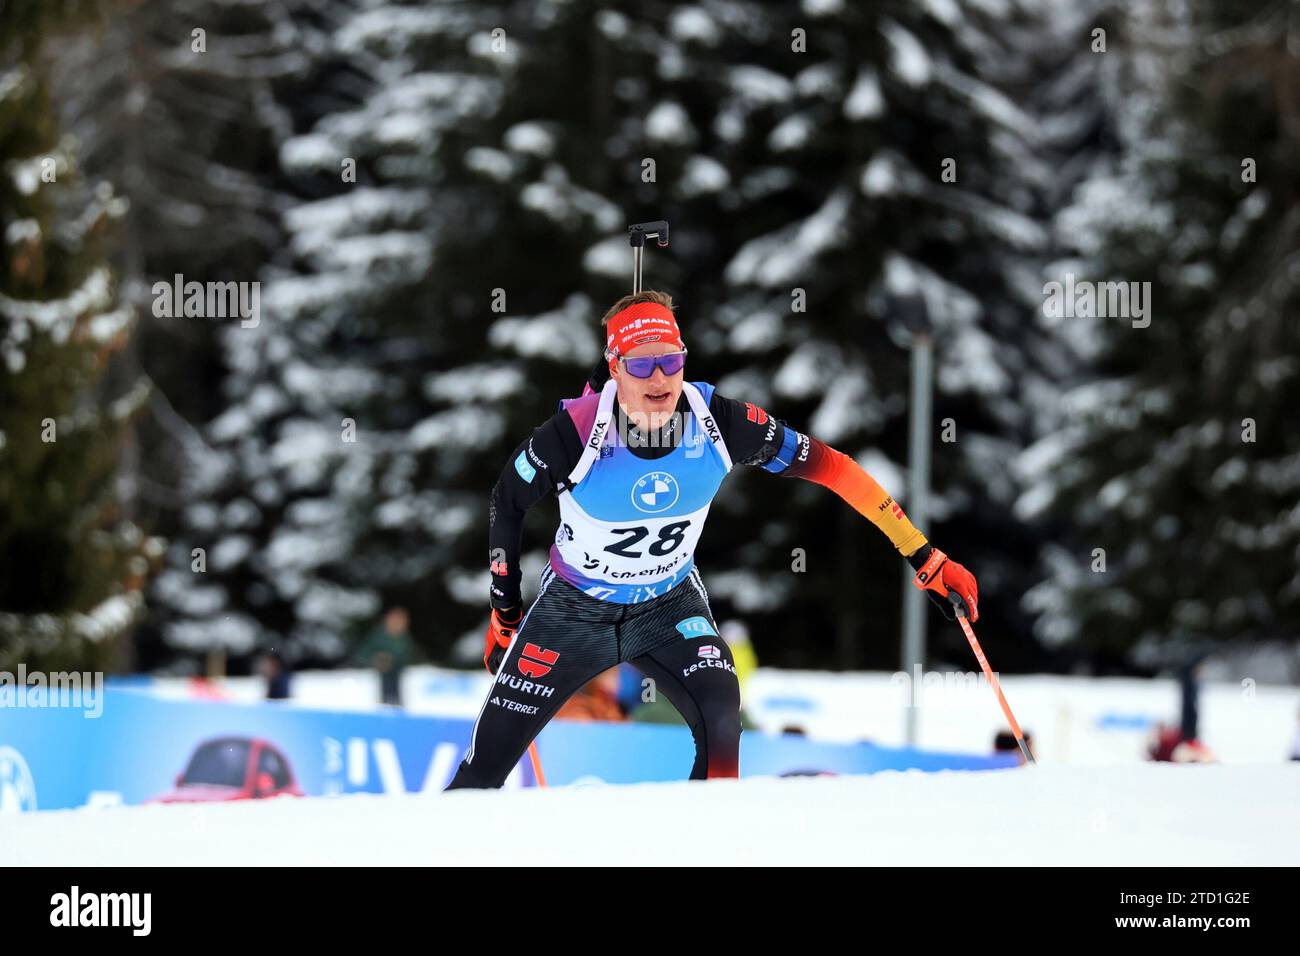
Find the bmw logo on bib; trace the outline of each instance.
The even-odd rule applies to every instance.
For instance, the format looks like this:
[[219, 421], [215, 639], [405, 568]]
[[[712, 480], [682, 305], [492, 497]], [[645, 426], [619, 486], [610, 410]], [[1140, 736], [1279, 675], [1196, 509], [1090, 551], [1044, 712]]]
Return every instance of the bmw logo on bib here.
[[659, 513], [667, 510], [677, 503], [680, 493], [680, 488], [675, 477], [666, 472], [656, 471], [645, 475], [634, 484], [632, 491], [632, 502], [637, 509], [645, 513]]

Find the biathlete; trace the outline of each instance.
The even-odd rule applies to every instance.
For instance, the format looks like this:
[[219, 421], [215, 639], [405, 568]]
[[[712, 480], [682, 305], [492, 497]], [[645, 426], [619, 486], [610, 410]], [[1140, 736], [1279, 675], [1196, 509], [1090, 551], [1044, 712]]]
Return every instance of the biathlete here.
[[[583, 397], [562, 402], [560, 410], [514, 450], [491, 494], [489, 540], [491, 617], [486, 637], [485, 665], [496, 677], [474, 725], [470, 746], [449, 788], [499, 788], [531, 742], [570, 695], [605, 670], [627, 661], [653, 680], [690, 726], [697, 749], [690, 779], [739, 776], [740, 694], [731, 653], [720, 638], [693, 555], [714, 497], [735, 463], [812, 481], [829, 488], [877, 527], [916, 571], [915, 583], [926, 590], [950, 619], [955, 615], [948, 595], [974, 621], [978, 620], [978, 586], [971, 572], [933, 547], [880, 485], [849, 456], [787, 425], [756, 405], [721, 396], [709, 383], [684, 381], [687, 352], [667, 293], [646, 291], [624, 297], [605, 315], [606, 352]], [[553, 494], [559, 499], [560, 521], [535, 601], [525, 614], [521, 605], [519, 559], [525, 511]]]

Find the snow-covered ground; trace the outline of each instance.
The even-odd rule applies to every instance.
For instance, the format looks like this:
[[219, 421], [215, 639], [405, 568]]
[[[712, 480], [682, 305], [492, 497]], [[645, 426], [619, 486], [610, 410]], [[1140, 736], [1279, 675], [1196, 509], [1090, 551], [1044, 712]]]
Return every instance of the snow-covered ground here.
[[[1002, 677], [1001, 683], [1018, 720], [1034, 740], [1036, 752], [1045, 763], [1095, 766], [1139, 763], [1154, 720], [1178, 722], [1179, 692], [1176, 681], [1027, 675]], [[865, 739], [891, 747], [905, 744], [905, 709], [912, 692], [903, 674], [802, 672], [760, 668], [743, 688], [745, 710], [761, 729], [775, 733], [795, 725], [815, 739], [846, 742]], [[1207, 682], [1201, 694], [1200, 736], [1223, 763], [1272, 763], [1286, 760], [1295, 744], [1300, 712], [1300, 689], [1243, 682]], [[920, 682], [917, 744], [924, 749], [969, 753], [988, 753], [995, 733], [1006, 726], [992, 692], [978, 672], [926, 674]], [[426, 667], [409, 668], [403, 680], [404, 699], [412, 713], [475, 718], [491, 680], [487, 674]], [[371, 709], [379, 696], [378, 682], [372, 671], [344, 670], [297, 674], [293, 684], [294, 701], [300, 705], [330, 709]], [[235, 700], [256, 700], [265, 692], [262, 680], [240, 677], [222, 682], [221, 692]], [[184, 680], [163, 680], [158, 683], [162, 692], [181, 696], [190, 692]]]
[[1051, 766], [988, 772], [886, 772], [864, 777], [768, 779], [392, 796], [364, 796], [197, 805], [157, 805], [0, 816], [0, 865], [193, 865], [622, 864], [651, 865], [763, 864], [1300, 865], [1300, 764], [1265, 766], [1178, 766], [1165, 764], [1099, 768]]

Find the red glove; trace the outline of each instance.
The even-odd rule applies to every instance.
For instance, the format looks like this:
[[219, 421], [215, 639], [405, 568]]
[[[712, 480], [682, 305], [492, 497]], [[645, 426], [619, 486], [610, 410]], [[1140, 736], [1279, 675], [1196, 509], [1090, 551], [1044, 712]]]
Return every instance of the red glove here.
[[489, 625], [485, 637], [484, 662], [488, 672], [495, 675], [522, 619], [522, 608], [517, 607], [501, 611], [494, 608], [491, 613]]
[[927, 545], [909, 559], [917, 570], [913, 583], [917, 587], [927, 591], [949, 620], [955, 620], [954, 606], [960, 608], [972, 623], [978, 621], [978, 586], [975, 578], [965, 567], [949, 559], [942, 551]]

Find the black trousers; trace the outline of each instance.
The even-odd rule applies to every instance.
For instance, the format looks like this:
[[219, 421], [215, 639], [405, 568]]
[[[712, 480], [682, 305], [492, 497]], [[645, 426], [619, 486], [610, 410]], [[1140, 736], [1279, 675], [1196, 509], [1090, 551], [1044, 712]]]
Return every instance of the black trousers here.
[[615, 604], [594, 599], [561, 579], [548, 567], [543, 573], [540, 592], [513, 639], [477, 719], [467, 753], [448, 789], [500, 787], [534, 738], [571, 695], [603, 671], [627, 661], [654, 681], [654, 693], [665, 695], [690, 726], [697, 751], [690, 779], [739, 776], [740, 691], [731, 653], [719, 635], [697, 570], [666, 594], [638, 605]]

